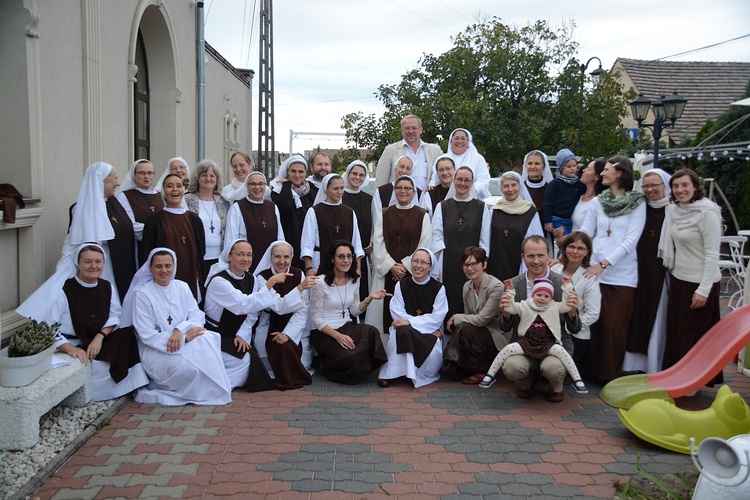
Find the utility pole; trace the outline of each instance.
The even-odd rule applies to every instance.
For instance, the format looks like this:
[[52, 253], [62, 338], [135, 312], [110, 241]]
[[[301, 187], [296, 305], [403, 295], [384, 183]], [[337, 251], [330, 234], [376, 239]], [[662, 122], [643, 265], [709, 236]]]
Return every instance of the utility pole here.
[[269, 180], [275, 175], [275, 167], [274, 156], [275, 148], [274, 141], [275, 137], [274, 128], [274, 110], [273, 97], [274, 91], [273, 68], [273, 37], [272, 0], [261, 0], [260, 13], [260, 50], [259, 73], [259, 98], [258, 102], [259, 114], [258, 139], [258, 164], [255, 168], [264, 173]]

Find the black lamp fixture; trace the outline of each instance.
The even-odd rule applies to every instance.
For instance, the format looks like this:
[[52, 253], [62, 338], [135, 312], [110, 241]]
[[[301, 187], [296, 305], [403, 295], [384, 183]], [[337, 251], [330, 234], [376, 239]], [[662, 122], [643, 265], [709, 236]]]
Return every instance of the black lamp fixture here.
[[[687, 100], [674, 91], [672, 95], [653, 100], [646, 98], [643, 93], [639, 93], [638, 97], [630, 102], [631, 111], [632, 115], [637, 122], [639, 128], [648, 128], [652, 130], [654, 143], [654, 151], [653, 168], [658, 168], [659, 147], [659, 143], [664, 126], [673, 127], [676, 121], [682, 116]], [[643, 123], [646, 118], [651, 107], [653, 107], [654, 119], [654, 124]], [[670, 123], [665, 124], [666, 120]]]
[[593, 60], [597, 60], [599, 64], [597, 68], [593, 70], [589, 73], [592, 78], [594, 86], [598, 85], [600, 76], [604, 73], [601, 61], [598, 57], [595, 56], [588, 59], [586, 63], [580, 65], [580, 96], [579, 113], [577, 125], [579, 132], [579, 139], [576, 145], [576, 151], [580, 151], [581, 145], [580, 132], [583, 112], [584, 98], [584, 86], [586, 69]]
[[602, 73], [604, 72], [601, 61], [598, 57], [595, 56], [590, 58], [585, 64], [581, 64], [580, 69], [582, 76], [582, 86], [585, 72], [589, 65], [593, 60], [597, 60], [599, 63], [599, 67], [591, 71], [590, 74], [595, 85], [598, 83], [598, 80]]

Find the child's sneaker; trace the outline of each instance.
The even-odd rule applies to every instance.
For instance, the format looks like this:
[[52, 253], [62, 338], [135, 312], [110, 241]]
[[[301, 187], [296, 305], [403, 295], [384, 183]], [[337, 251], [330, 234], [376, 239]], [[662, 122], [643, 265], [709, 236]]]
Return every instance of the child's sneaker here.
[[485, 389], [491, 387], [496, 381], [496, 376], [486, 375], [479, 384], [480, 387]]
[[580, 394], [587, 394], [588, 390], [584, 383], [581, 379], [577, 379], [572, 382], [572, 384], [576, 392]]

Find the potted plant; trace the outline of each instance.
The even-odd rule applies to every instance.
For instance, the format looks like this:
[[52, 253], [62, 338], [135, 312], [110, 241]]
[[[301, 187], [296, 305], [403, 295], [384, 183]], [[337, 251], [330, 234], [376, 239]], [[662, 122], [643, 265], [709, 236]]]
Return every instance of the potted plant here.
[[45, 322], [38, 322], [32, 319], [24, 330], [12, 336], [8, 347], [0, 351], [0, 385], [7, 387], [21, 387], [31, 383], [51, 368], [51, 359], [55, 349], [56, 333], [60, 325], [56, 323], [50, 325]]

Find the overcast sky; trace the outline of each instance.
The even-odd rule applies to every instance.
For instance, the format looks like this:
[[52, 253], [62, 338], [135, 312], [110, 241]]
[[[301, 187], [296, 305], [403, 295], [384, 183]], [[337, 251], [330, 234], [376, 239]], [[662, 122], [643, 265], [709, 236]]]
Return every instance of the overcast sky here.
[[[452, 38], [478, 19], [497, 16], [506, 24], [522, 26], [539, 19], [546, 20], [555, 28], [575, 22], [574, 39], [579, 42], [578, 60], [585, 61], [594, 56], [600, 57], [605, 70], [611, 68], [617, 57], [651, 60], [665, 57], [750, 34], [750, 0], [632, 0], [626, 1], [576, 0], [277, 0], [273, 4], [273, 21], [276, 149], [288, 153], [290, 132], [341, 133], [341, 116], [358, 111], [380, 115], [384, 109], [373, 94], [381, 84], [397, 84], [404, 73], [416, 67], [422, 54], [441, 54], [452, 47]], [[258, 0], [206, 0], [206, 40], [236, 67], [258, 69]], [[673, 61], [750, 61], [750, 41], [749, 37], [695, 53], [666, 59]], [[338, 148], [344, 145], [343, 138], [333, 136], [306, 136], [299, 133], [294, 140], [294, 151], [301, 151], [315, 147]], [[257, 118], [253, 118], [253, 145], [242, 145], [248, 149], [257, 149]], [[253, 86], [253, 110], [257, 110], [258, 89], [256, 80]], [[594, 60], [588, 70], [597, 68]]]

